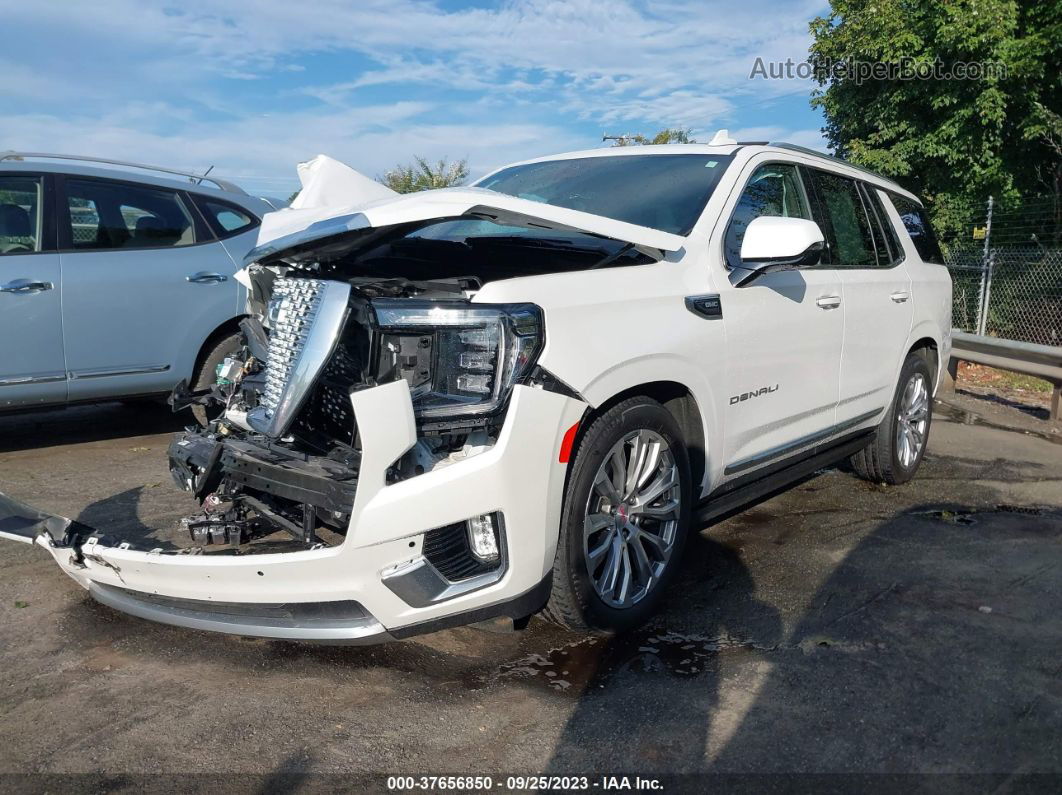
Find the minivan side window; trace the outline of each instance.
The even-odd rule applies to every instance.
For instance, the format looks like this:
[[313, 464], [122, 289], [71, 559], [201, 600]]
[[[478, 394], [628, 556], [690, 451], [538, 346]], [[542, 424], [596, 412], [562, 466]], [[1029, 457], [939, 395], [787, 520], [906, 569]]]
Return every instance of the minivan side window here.
[[749, 223], [756, 218], [762, 216], [787, 217], [811, 219], [808, 203], [796, 165], [784, 163], [771, 163], [758, 167], [750, 177], [733, 212], [726, 232], [724, 246], [726, 263], [732, 268], [740, 265], [740, 252], [745, 232]]
[[42, 193], [40, 177], [30, 176], [0, 176], [0, 255], [29, 253], [40, 251], [42, 216]]
[[877, 267], [877, 258], [870, 223], [855, 180], [840, 175], [812, 169], [812, 176], [824, 216], [825, 226], [823, 230], [830, 244], [830, 267], [851, 268]]
[[105, 180], [66, 178], [66, 184], [71, 246], [78, 250], [96, 250], [176, 247], [196, 243], [192, 218], [181, 202], [177, 192], [165, 189], [133, 185]]
[[901, 219], [921, 259], [925, 262], [944, 264], [944, 259], [924, 208], [912, 201], [904, 197], [890, 193], [889, 197]]
[[258, 219], [238, 206], [225, 202], [215, 200], [199, 195], [192, 195], [193, 200], [206, 218], [208, 223], [218, 237], [227, 237], [240, 233], [257, 225]]

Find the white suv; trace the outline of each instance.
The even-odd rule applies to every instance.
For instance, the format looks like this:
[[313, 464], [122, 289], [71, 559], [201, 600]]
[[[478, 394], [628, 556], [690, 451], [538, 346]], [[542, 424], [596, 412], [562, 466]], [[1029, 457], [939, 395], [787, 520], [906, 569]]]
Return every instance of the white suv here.
[[784, 144], [725, 143], [592, 150], [533, 160], [499, 169], [473, 186], [378, 199], [346, 208], [288, 210], [268, 216], [264, 228], [293, 230], [253, 250], [241, 275], [260, 322], [245, 323], [246, 347], [222, 365], [211, 397], [224, 403], [226, 413], [205, 430], [179, 435], [169, 451], [175, 480], [201, 500], [203, 511], [185, 520], [186, 545], [151, 549], [5, 499], [0, 506], [0, 534], [40, 544], [99, 601], [143, 617], [185, 626], [264, 637], [344, 643], [371, 642], [504, 615], [520, 620], [539, 610], [572, 629], [607, 633], [635, 626], [654, 610], [678, 567], [688, 532], [846, 456], [861, 477], [896, 485], [913, 477], [926, 447], [933, 393], [949, 356], [951, 286], [919, 200], [893, 182], [815, 152]]

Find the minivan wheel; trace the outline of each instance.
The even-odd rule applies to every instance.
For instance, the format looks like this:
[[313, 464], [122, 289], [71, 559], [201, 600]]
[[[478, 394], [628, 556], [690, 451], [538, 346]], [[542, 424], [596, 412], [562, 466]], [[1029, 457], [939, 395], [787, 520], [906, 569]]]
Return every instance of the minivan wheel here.
[[551, 598], [543, 613], [547, 618], [572, 630], [605, 634], [626, 630], [642, 624], [655, 610], [676, 571], [690, 523], [691, 489], [688, 454], [676, 421], [660, 403], [644, 397], [627, 399], [590, 421], [577, 445], [564, 501]]
[[[242, 344], [241, 334], [236, 333], [220, 339], [207, 353], [194, 375], [192, 383], [192, 391], [208, 390], [216, 383], [217, 377], [216, 373], [218, 365], [222, 364], [227, 357], [231, 356], [239, 350]], [[211, 420], [221, 415], [221, 408], [216, 406], [207, 407], [200, 405], [192, 405], [191, 410], [193, 415], [199, 424], [205, 428]]]
[[858, 477], [874, 482], [896, 485], [909, 481], [917, 471], [926, 450], [932, 416], [932, 374], [924, 356], [912, 351], [905, 360], [890, 411], [877, 429], [870, 444], [852, 456], [851, 463]]

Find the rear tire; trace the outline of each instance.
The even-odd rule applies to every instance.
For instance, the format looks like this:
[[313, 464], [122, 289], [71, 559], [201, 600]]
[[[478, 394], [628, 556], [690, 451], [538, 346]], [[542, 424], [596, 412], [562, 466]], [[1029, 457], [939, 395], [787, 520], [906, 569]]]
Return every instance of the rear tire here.
[[[210, 350], [201, 363], [193, 378], [192, 385], [192, 391], [201, 391], [210, 389], [216, 383], [217, 377], [216, 372], [218, 365], [222, 364], [225, 359], [238, 351], [242, 344], [241, 334], [237, 333], [220, 339]], [[191, 410], [193, 415], [199, 424], [204, 427], [208, 425], [210, 420], [221, 414], [219, 410], [208, 411], [208, 407], [200, 405], [192, 405]]]
[[689, 528], [692, 491], [687, 449], [675, 419], [661, 404], [643, 396], [624, 400], [587, 423], [574, 455], [563, 507], [551, 596], [543, 616], [573, 631], [607, 634], [636, 628], [655, 612], [676, 572]]
[[857, 475], [867, 481], [892, 485], [898, 485], [909, 481], [917, 471], [926, 450], [932, 416], [932, 375], [925, 357], [916, 351], [907, 356], [902, 368], [894, 398], [884, 420], [879, 425], [871, 442], [851, 457], [850, 462]]

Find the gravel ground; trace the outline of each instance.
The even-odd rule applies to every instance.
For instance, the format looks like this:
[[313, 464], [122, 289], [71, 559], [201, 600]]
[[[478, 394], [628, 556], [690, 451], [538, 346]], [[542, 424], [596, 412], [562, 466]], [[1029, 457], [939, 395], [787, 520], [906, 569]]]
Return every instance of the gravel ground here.
[[[95, 604], [42, 550], [9, 542], [0, 546], [0, 768], [4, 789], [257, 789], [351, 786], [388, 774], [579, 774], [685, 774], [848, 774], [873, 783], [879, 774], [967, 774], [961, 790], [993, 790], [1009, 783], [1058, 790], [1062, 778], [1062, 445], [1050, 426], [1014, 408], [960, 395], [936, 412], [929, 451], [918, 479], [900, 489], [868, 485], [834, 468], [695, 536], [666, 610], [653, 624], [630, 636], [609, 640], [583, 640], [535, 620], [523, 633], [467, 627], [373, 648], [328, 648], [217, 636], [146, 623]], [[0, 489], [33, 505], [98, 526], [165, 528], [189, 510], [190, 500], [173, 487], [165, 467], [165, 448], [178, 423], [161, 408], [106, 405], [0, 417]], [[822, 786], [852, 783], [831, 776]], [[676, 787], [695, 779], [667, 778]]]

